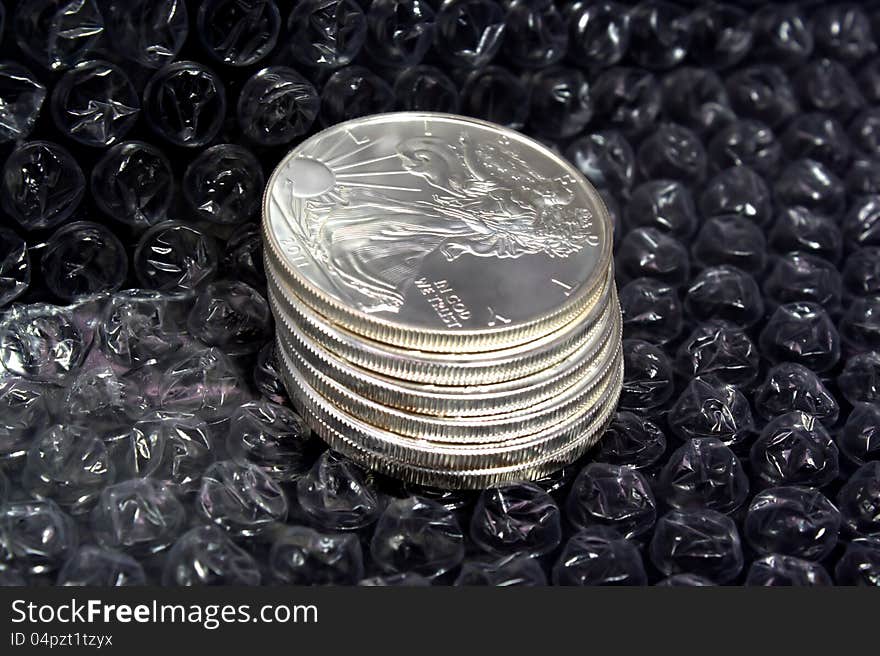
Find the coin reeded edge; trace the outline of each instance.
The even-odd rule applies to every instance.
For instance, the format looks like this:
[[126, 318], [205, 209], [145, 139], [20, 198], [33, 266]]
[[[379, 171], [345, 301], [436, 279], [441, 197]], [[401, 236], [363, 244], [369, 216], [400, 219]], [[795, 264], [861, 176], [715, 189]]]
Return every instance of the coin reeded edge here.
[[[321, 423], [331, 425], [336, 431], [353, 435], [360, 448], [419, 467], [464, 469], [494, 465], [500, 466], [528, 460], [559, 447], [572, 439], [572, 435], [581, 431], [590, 421], [593, 414], [606, 403], [609, 397], [618, 397], [622, 386], [622, 358], [617, 359], [617, 375], [607, 383], [601, 399], [591, 406], [549, 430], [496, 444], [442, 444], [426, 439], [410, 438], [376, 428], [345, 413], [322, 398], [290, 368], [286, 358], [281, 357], [284, 379], [295, 402], [311, 416], [319, 418]], [[320, 427], [316, 424], [311, 427], [317, 431]]]
[[620, 333], [615, 328], [621, 321], [616, 295], [612, 294], [611, 302], [599, 323], [591, 329], [589, 340], [575, 352], [532, 375], [500, 383], [483, 385], [452, 386], [423, 384], [377, 374], [335, 356], [307, 338], [280, 308], [275, 307], [276, 300], [270, 292], [269, 299], [275, 313], [277, 328], [283, 339], [285, 346], [304, 358], [311, 366], [325, 373], [343, 386], [373, 401], [405, 411], [423, 415], [464, 417], [502, 414], [512, 408], [536, 404], [567, 389], [588, 372], [594, 359], [598, 357]]
[[[535, 480], [548, 475], [574, 462], [596, 444], [612, 419], [619, 399], [621, 389], [617, 389], [593, 425], [585, 430], [568, 445], [537, 460], [514, 465], [477, 468], [466, 470], [434, 469], [415, 466], [407, 462], [400, 462], [368, 451], [310, 413], [306, 407], [301, 411], [317, 433], [334, 449], [364, 466], [386, 475], [416, 484], [451, 489], [482, 489], [522, 480]], [[622, 380], [623, 362], [620, 366]]]
[[[267, 253], [271, 253], [289, 286], [309, 305], [346, 328], [375, 340], [404, 347], [432, 351], [492, 350], [522, 344], [567, 323], [582, 311], [612, 261], [613, 226], [609, 213], [599, 193], [571, 163], [539, 142], [520, 133], [486, 121], [450, 114], [426, 112], [394, 112], [355, 119], [338, 124], [314, 135], [297, 146], [278, 164], [266, 184], [262, 205], [262, 230]], [[494, 330], [463, 330], [459, 331], [405, 326], [351, 308], [320, 290], [304, 277], [297, 275], [295, 267], [288, 264], [271, 228], [269, 217], [270, 196], [277, 179], [289, 162], [314, 140], [329, 130], [349, 130], [364, 123], [391, 122], [402, 118], [472, 124], [503, 133], [508, 137], [525, 143], [553, 161], [576, 180], [598, 215], [594, 218], [602, 224], [604, 237], [595, 270], [585, 282], [554, 311], [529, 321], [509, 324]]]
[[604, 385], [612, 375], [613, 365], [620, 356], [620, 343], [616, 339], [616, 348], [597, 364], [591, 373], [558, 395], [543, 402], [501, 415], [461, 418], [425, 416], [390, 408], [355, 393], [336, 381], [310, 367], [299, 354], [293, 352], [287, 361], [315, 391], [340, 410], [364, 422], [399, 435], [448, 443], [470, 443], [487, 442], [496, 443], [529, 435], [547, 429], [593, 403], [596, 391]]
[[453, 386], [494, 384], [514, 380], [537, 373], [575, 353], [585, 342], [595, 338], [594, 324], [607, 310], [610, 295], [616, 295], [612, 268], [606, 272], [607, 284], [597, 289], [593, 303], [580, 315], [556, 331], [537, 338], [531, 342], [514, 347], [476, 354], [466, 353], [436, 353], [402, 349], [355, 336], [318, 315], [310, 314], [299, 298], [288, 292], [274, 278], [270, 267], [267, 271], [268, 290], [270, 298], [303, 332], [325, 349], [356, 366], [382, 375], [414, 382]]

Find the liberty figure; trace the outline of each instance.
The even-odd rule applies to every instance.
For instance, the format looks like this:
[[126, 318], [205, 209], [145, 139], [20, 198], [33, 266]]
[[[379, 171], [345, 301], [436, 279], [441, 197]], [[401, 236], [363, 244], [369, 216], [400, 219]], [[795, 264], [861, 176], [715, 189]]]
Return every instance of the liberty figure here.
[[516, 258], [528, 254], [541, 254], [553, 258], [566, 258], [598, 242], [589, 210], [573, 206], [575, 180], [568, 176], [552, 179], [537, 174], [503, 142], [476, 145], [462, 135], [455, 143], [429, 136], [419, 136], [402, 141], [396, 148], [397, 161], [419, 184], [420, 189], [393, 188], [383, 189], [347, 186], [340, 175], [332, 194], [307, 199], [303, 208], [306, 237], [312, 254], [324, 266], [340, 297], [365, 313], [398, 312], [410, 287], [418, 277], [423, 260], [436, 252], [451, 262], [464, 255], [479, 257]]

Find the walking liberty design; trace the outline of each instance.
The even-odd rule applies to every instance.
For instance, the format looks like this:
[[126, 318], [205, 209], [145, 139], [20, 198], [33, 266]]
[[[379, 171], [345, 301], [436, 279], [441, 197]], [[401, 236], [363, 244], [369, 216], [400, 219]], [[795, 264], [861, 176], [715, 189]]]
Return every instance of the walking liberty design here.
[[[292, 160], [284, 211], [289, 223], [296, 228], [313, 257], [323, 268], [341, 300], [366, 313], [398, 312], [411, 285], [419, 278], [423, 259], [436, 252], [450, 262], [466, 255], [487, 258], [516, 258], [532, 253], [554, 258], [566, 258], [598, 243], [591, 212], [583, 207], [573, 207], [575, 179], [568, 175], [553, 179], [535, 173], [513, 150], [505, 137], [495, 143], [475, 143], [462, 134], [455, 143], [428, 135], [409, 138], [398, 144], [394, 153], [353, 163], [346, 162], [354, 154], [372, 145], [369, 141], [342, 156], [330, 157], [336, 147], [332, 145], [318, 164], [315, 160]], [[328, 180], [327, 187], [305, 192], [295, 179], [297, 162], [322, 167]], [[391, 168], [375, 172], [376, 163], [387, 160]]]

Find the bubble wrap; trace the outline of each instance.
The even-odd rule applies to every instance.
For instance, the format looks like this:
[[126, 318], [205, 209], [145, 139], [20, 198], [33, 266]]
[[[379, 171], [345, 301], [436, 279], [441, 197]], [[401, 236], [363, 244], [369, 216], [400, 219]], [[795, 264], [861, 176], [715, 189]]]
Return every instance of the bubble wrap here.
[[[880, 585], [880, 13], [874, 3], [524, 0], [85, 0], [75, 3], [23, 0], [6, 11], [0, 67], [0, 585], [549, 585]], [[542, 480], [471, 493], [412, 486], [374, 474], [324, 447], [291, 407], [277, 370], [258, 223], [263, 182], [283, 155], [307, 136], [339, 121], [393, 109], [460, 112], [521, 129], [568, 158], [598, 188], [614, 220], [616, 274], [624, 323], [625, 378], [619, 407], [599, 444], [580, 461]]]

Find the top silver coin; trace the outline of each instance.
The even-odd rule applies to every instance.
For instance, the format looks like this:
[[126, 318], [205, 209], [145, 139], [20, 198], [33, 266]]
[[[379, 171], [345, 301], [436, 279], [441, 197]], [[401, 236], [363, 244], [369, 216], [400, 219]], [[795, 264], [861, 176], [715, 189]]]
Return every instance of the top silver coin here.
[[443, 352], [478, 352], [522, 344], [566, 324], [594, 300], [611, 262], [611, 221], [598, 193], [572, 165], [539, 143], [495, 124], [453, 115], [405, 112], [372, 116], [336, 125], [304, 141], [281, 162], [269, 180], [264, 198], [264, 234], [269, 262], [294, 293], [328, 319], [366, 337], [401, 347]]

